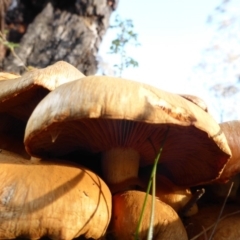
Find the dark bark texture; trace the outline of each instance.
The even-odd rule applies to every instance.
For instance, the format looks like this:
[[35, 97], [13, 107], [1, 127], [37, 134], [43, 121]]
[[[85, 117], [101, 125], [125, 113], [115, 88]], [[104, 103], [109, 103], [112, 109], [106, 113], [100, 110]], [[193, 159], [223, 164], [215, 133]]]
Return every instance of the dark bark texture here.
[[110, 15], [117, 5], [117, 0], [113, 1], [107, 0], [58, 0], [53, 1], [21, 0], [0, 0], [8, 2], [8, 7], [4, 15], [4, 28], [8, 30], [8, 40], [12, 42], [19, 42], [20, 46], [14, 50], [22, 61], [15, 57], [9, 52], [6, 53], [0, 64], [0, 69], [11, 72], [20, 73], [24, 71], [23, 63], [27, 66], [42, 68], [52, 64], [59, 60], [63, 60], [75, 66], [86, 75], [92, 75], [96, 73], [97, 69], [97, 53], [104, 34], [105, 34], [109, 24]]

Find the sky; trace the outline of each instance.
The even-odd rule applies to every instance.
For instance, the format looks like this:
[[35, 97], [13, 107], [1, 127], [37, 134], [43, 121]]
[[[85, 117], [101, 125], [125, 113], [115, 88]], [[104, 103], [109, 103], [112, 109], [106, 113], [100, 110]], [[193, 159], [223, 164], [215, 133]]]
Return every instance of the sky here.
[[[214, 112], [214, 107], [209, 93], [201, 83], [190, 80], [193, 69], [200, 61], [202, 52], [208, 45], [214, 32], [207, 24], [207, 18], [221, 2], [221, 0], [148, 0], [119, 0], [119, 4], [116, 13], [112, 15], [112, 22], [116, 14], [120, 15], [122, 19], [132, 19], [134, 24], [134, 30], [138, 35], [138, 39], [141, 45], [138, 48], [132, 47], [128, 49], [128, 54], [139, 62], [139, 67], [125, 70], [122, 77], [149, 84], [164, 90], [176, 93], [184, 93], [197, 95], [206, 101], [213, 116], [218, 117], [216, 112]], [[99, 54], [104, 61], [110, 64], [114, 62], [114, 57], [107, 53], [112, 40], [117, 36], [110, 29], [103, 40]]]

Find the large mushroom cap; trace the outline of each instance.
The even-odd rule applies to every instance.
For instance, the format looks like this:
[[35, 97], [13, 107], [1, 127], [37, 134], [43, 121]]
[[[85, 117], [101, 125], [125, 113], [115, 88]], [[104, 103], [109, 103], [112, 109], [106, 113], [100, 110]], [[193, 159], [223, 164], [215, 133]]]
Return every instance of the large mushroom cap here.
[[88, 238], [98, 239], [104, 235], [110, 222], [111, 214], [112, 197], [108, 187], [96, 174], [86, 168], [57, 160], [53, 162], [47, 161], [30, 161], [20, 158], [13, 154], [3, 150], [0, 155], [0, 239], [14, 239], [18, 237], [23, 237], [29, 239], [39, 239], [44, 236], [48, 236], [52, 239], [72, 239], [82, 235]]
[[[22, 77], [11, 74], [1, 73], [0, 77], [5, 78], [0, 82], [0, 147], [7, 150], [15, 151], [11, 145], [17, 145], [21, 147], [15, 152], [24, 152], [23, 139], [24, 132], [26, 123], [33, 110], [40, 101], [51, 91], [60, 85], [67, 82], [78, 79], [84, 76], [81, 72], [71, 65], [62, 61], [60, 61], [50, 66], [42, 69], [35, 70], [25, 73]], [[9, 144], [6, 142], [9, 138]], [[4, 144], [1, 144], [4, 140]]]
[[148, 85], [133, 81], [110, 77], [90, 76], [62, 85], [49, 94], [36, 108], [28, 121], [25, 133], [25, 145], [28, 152], [34, 156], [60, 156], [78, 149], [93, 152], [106, 152], [110, 155], [119, 155], [124, 156], [125, 152], [109, 153], [113, 148], [133, 149], [130, 159], [139, 155], [141, 166], [152, 164], [165, 136], [166, 139], [160, 161], [164, 170], [173, 183], [180, 185], [194, 185], [209, 181], [218, 177], [231, 155], [226, 139], [219, 126], [211, 116], [196, 105], [177, 95], [160, 90]]

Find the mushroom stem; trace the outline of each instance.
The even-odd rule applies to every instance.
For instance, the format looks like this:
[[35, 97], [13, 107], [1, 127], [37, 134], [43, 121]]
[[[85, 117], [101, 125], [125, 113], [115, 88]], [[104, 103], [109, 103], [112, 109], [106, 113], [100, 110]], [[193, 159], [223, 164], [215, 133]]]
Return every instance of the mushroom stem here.
[[[138, 152], [133, 149], [129, 148], [114, 148], [107, 151], [102, 154], [102, 163], [101, 161], [102, 166], [103, 176], [105, 180], [110, 186], [114, 187], [114, 185], [125, 182], [129, 182], [125, 180], [133, 179], [138, 177], [139, 162], [140, 156]], [[130, 189], [134, 186], [123, 186], [124, 189], [121, 189], [121, 191]]]

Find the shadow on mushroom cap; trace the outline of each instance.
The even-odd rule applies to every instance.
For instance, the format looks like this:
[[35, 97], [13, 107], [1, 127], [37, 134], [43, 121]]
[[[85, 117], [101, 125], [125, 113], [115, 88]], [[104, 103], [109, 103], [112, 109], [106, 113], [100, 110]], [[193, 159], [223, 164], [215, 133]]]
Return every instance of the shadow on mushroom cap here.
[[94, 76], [90, 76], [64, 84], [56, 89], [41, 101], [32, 114], [28, 122], [25, 133], [25, 145], [28, 152], [34, 156], [44, 156], [51, 157], [65, 155], [77, 149], [90, 152], [101, 152], [120, 147], [135, 149], [140, 155], [140, 165], [144, 166], [152, 164], [168, 129], [169, 130], [160, 161], [163, 167], [170, 177], [171, 181], [178, 185], [194, 185], [210, 181], [218, 177], [228, 160], [231, 153], [224, 135], [219, 126], [211, 116], [193, 103], [177, 95], [163, 91], [142, 83], [118, 78]]

